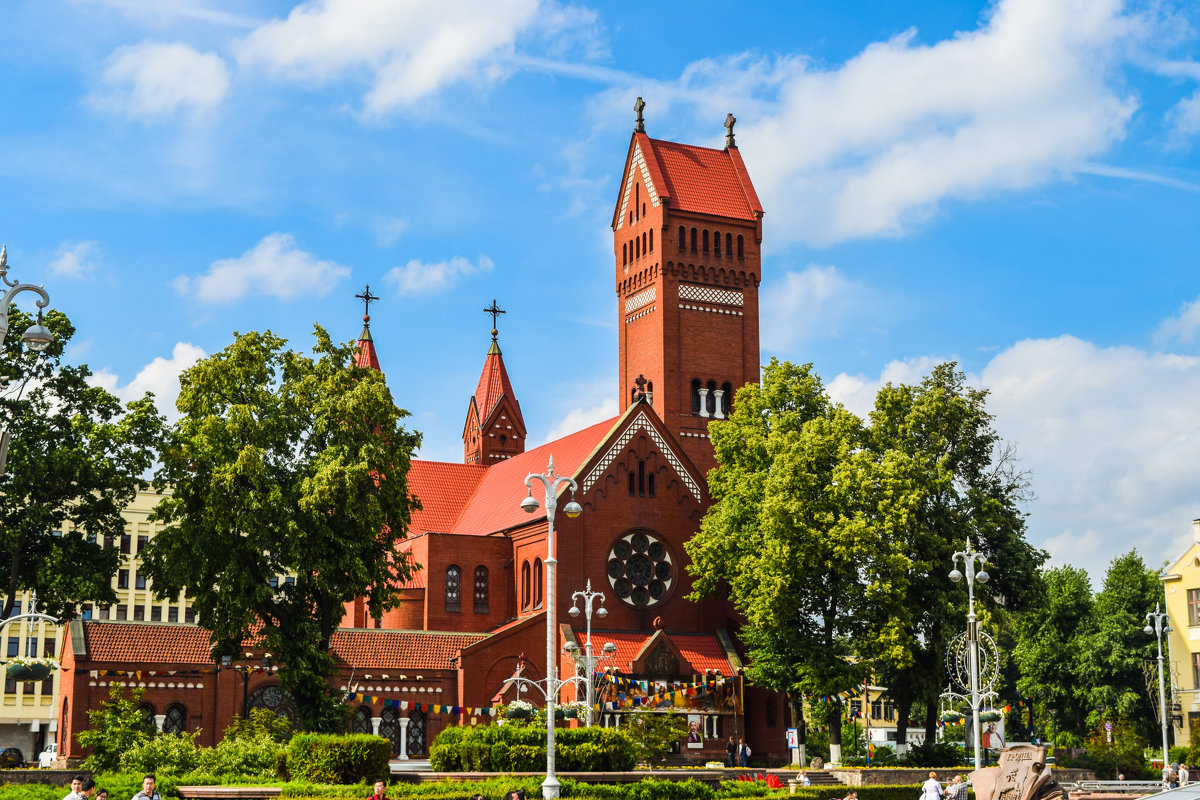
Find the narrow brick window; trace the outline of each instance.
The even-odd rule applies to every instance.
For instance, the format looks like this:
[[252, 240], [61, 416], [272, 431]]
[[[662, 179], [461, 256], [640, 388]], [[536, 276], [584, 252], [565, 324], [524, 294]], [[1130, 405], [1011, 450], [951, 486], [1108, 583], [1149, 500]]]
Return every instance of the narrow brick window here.
[[709, 249], [709, 231], [706, 229], [702, 231], [702, 252], [708, 253]]
[[534, 608], [542, 608], [544, 597], [543, 564], [540, 558], [536, 558], [534, 563], [533, 578]]
[[626, 265], [628, 262], [628, 243], [622, 245], [622, 265]]
[[726, 257], [732, 257], [732, 233], [725, 233], [725, 247]]
[[706, 399], [707, 412], [711, 416], [715, 416], [716, 408], [716, 398], [715, 393], [716, 385], [715, 381], [708, 381], [707, 386], [708, 393]]
[[701, 409], [700, 391], [702, 382], [698, 379], [693, 379], [691, 385], [691, 414], [698, 415]]
[[522, 568], [521, 605], [522, 609], [529, 609], [531, 601], [531, 570], [529, 562], [527, 560], [523, 562]]
[[721, 254], [721, 235], [719, 231], [714, 231], [713, 238], [714, 255], [719, 258]]
[[685, 251], [686, 247], [686, 230], [684, 226], [679, 226], [678, 231], [678, 250], [681, 252]]
[[654, 231], [652, 228], [649, 232], [649, 252], [653, 253], [654, 249]]
[[744, 241], [742, 235], [737, 235], [737, 258], [744, 258]]
[[697, 248], [698, 238], [698, 232], [696, 228], [692, 228], [690, 232], [690, 251], [694, 253], [698, 252]]
[[480, 565], [475, 568], [474, 573], [474, 583], [473, 606], [474, 613], [479, 613], [486, 614], [489, 610], [489, 572], [486, 566]]
[[444, 589], [445, 597], [445, 610], [448, 612], [461, 612], [461, 569], [456, 565], [452, 565], [446, 568], [445, 577], [445, 585]]
[[729, 382], [724, 382], [722, 386], [723, 393], [721, 399], [721, 407], [722, 415], [727, 418], [729, 417], [731, 408], [732, 387]]

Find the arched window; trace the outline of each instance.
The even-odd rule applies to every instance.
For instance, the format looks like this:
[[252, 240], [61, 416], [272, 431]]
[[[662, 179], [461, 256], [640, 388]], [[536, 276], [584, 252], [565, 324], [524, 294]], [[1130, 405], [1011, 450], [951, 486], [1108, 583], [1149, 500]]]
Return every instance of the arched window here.
[[649, 232], [649, 252], [653, 253], [654, 249], [654, 231], [652, 228]]
[[452, 565], [446, 568], [445, 575], [444, 596], [445, 594], [445, 610], [448, 612], [461, 612], [461, 569], [456, 565]]
[[725, 233], [725, 245], [726, 257], [732, 257], [732, 233]]
[[685, 251], [686, 247], [686, 230], [684, 226], [679, 226], [678, 231], [678, 250], [681, 252]]
[[480, 565], [475, 568], [474, 575], [474, 592], [473, 609], [475, 613], [483, 613], [485, 614], [489, 612], [489, 572], [486, 566]]
[[640, 199], [640, 183], [635, 181], [635, 203], [634, 205], [635, 211], [639, 208], [641, 204]]
[[713, 236], [713, 241], [714, 255], [720, 258], [721, 252], [721, 235], [719, 231], [714, 231]]
[[737, 235], [737, 258], [744, 258], [744, 241], [742, 235]]
[[531, 595], [531, 573], [530, 564], [527, 559], [522, 565], [521, 605], [522, 609], [528, 609], [530, 605]]
[[153, 705], [147, 702], [140, 703], [139, 709], [145, 722], [149, 725], [155, 725], [155, 720], [156, 710]]
[[702, 232], [702, 252], [707, 253], [709, 250], [709, 232], [706, 228]]
[[647, 495], [652, 498], [655, 497], [656, 492], [655, 479], [655, 474], [652, 472], [647, 475]]
[[707, 411], [710, 416], [715, 416], [716, 408], [715, 404], [716, 400], [715, 393], [716, 385], [715, 381], [709, 380], [707, 385], [708, 392], [706, 400]]
[[356, 734], [365, 734], [369, 735], [373, 733], [371, 722], [372, 716], [372, 712], [369, 706], [364, 705], [355, 708], [351, 721], [351, 733]]
[[401, 752], [400, 737], [403, 731], [399, 723], [399, 711], [396, 707], [386, 706], [381, 710], [379, 735], [390, 741], [392, 755], [397, 755]]
[[700, 400], [701, 381], [698, 379], [693, 379], [691, 383], [691, 413], [695, 415], [699, 414], [701, 409]]
[[169, 705], [166, 710], [163, 731], [168, 734], [185, 732], [187, 728], [187, 716], [186, 707], [178, 701]]
[[278, 716], [286, 719], [295, 726], [298, 717], [294, 697], [288, 692], [277, 685], [261, 686], [249, 692], [247, 703], [249, 709], [264, 708], [273, 712]]
[[698, 233], [696, 228], [692, 228], [690, 232], [690, 251], [696, 254], [697, 250]]
[[647, 248], [647, 233], [643, 232], [641, 239], [641, 248], [644, 255], [649, 252]]
[[542, 608], [544, 597], [543, 563], [539, 557], [534, 560], [533, 578], [534, 608]]
[[643, 202], [641, 205], [641, 215], [644, 216], [646, 215], [646, 204]]
[[723, 394], [721, 400], [721, 410], [724, 417], [728, 418], [730, 414], [732, 394], [733, 394], [732, 387], [729, 382], [722, 383]]
[[648, 381], [646, 385], [646, 396], [648, 401], [652, 406], [653, 402], [654, 390], [654, 386], [652, 381]]
[[628, 244], [626, 243], [622, 245], [622, 265], [626, 265], [628, 262]]
[[406, 752], [410, 755], [423, 755], [426, 751], [426, 713], [414, 708], [408, 712], [409, 723], [407, 730], [407, 739]]
[[635, 259], [640, 258], [641, 253], [640, 250], [640, 240], [638, 237], [634, 237], [633, 243], [634, 255]]
[[643, 497], [646, 495], [645, 472], [645, 462], [639, 459], [638, 466], [638, 495]]

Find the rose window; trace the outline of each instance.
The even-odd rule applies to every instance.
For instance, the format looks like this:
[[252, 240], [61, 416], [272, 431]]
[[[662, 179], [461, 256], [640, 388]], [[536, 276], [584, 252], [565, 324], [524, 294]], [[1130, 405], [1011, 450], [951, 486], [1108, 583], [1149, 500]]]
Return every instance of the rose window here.
[[627, 604], [637, 607], [649, 607], [658, 604], [669, 592], [675, 579], [675, 570], [670, 554], [665, 546], [655, 536], [642, 532], [635, 532], [626, 535], [616, 541], [608, 552], [607, 573], [610, 585], [618, 597]]

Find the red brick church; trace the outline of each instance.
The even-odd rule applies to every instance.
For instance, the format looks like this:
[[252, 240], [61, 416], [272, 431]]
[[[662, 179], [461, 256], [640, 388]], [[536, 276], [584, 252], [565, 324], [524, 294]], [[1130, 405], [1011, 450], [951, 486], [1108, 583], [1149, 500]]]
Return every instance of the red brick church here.
[[[784, 714], [780, 697], [742, 685], [733, 607], [718, 598], [692, 603], [684, 543], [697, 529], [709, 503], [704, 475], [715, 465], [707, 424], [728, 415], [736, 388], [759, 379], [758, 292], [761, 274], [762, 209], [735, 142], [731, 115], [724, 149], [714, 149], [653, 139], [645, 133], [639, 102], [638, 121], [630, 141], [612, 221], [618, 344], [620, 415], [527, 451], [527, 428], [516, 388], [510, 382], [495, 328], [475, 393], [466, 401], [462, 463], [413, 460], [410, 489], [423, 503], [403, 544], [420, 568], [404, 588], [401, 606], [379, 619], [368, 618], [363, 602], [352, 603], [331, 643], [353, 711], [353, 729], [387, 736], [397, 756], [420, 757], [445, 725], [487, 719], [493, 705], [516, 698], [510, 676], [541, 679], [545, 673], [547, 520], [543, 501], [533, 515], [521, 509], [527, 474], [545, 472], [552, 455], [556, 473], [576, 479], [580, 516], [556, 515], [558, 670], [565, 677], [577, 668], [564, 646], [584, 643], [583, 617], [571, 618], [572, 595], [588, 584], [605, 594], [607, 617], [593, 619], [593, 646], [616, 645], [597, 680], [600, 724], [620, 725], [625, 714], [672, 708], [693, 722], [693, 734], [679, 748], [696, 759], [723, 758], [725, 736], [745, 736], [757, 755], [785, 755]], [[165, 730], [203, 730], [199, 743], [210, 745], [243, 705], [294, 713], [263, 653], [248, 650], [245, 660], [219, 669], [210, 659], [208, 632], [188, 624], [75, 620], [64, 639], [58, 752], [82, 755], [73, 735], [87, 725], [86, 712], [106, 699], [110, 682], [145, 687], [146, 712]], [[359, 341], [359, 364], [379, 369], [368, 317]], [[575, 699], [568, 688], [559, 701]]]

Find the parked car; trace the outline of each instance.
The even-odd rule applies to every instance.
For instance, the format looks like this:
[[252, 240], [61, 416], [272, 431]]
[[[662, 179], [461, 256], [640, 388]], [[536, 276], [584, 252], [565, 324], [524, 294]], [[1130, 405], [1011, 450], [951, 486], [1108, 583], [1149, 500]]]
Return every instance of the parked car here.
[[48, 744], [44, 750], [39, 753], [38, 760], [39, 768], [49, 768], [57, 758], [57, 744], [53, 742]]
[[20, 768], [23, 767], [25, 762], [23, 752], [19, 749], [14, 747], [0, 748], [0, 769]]

